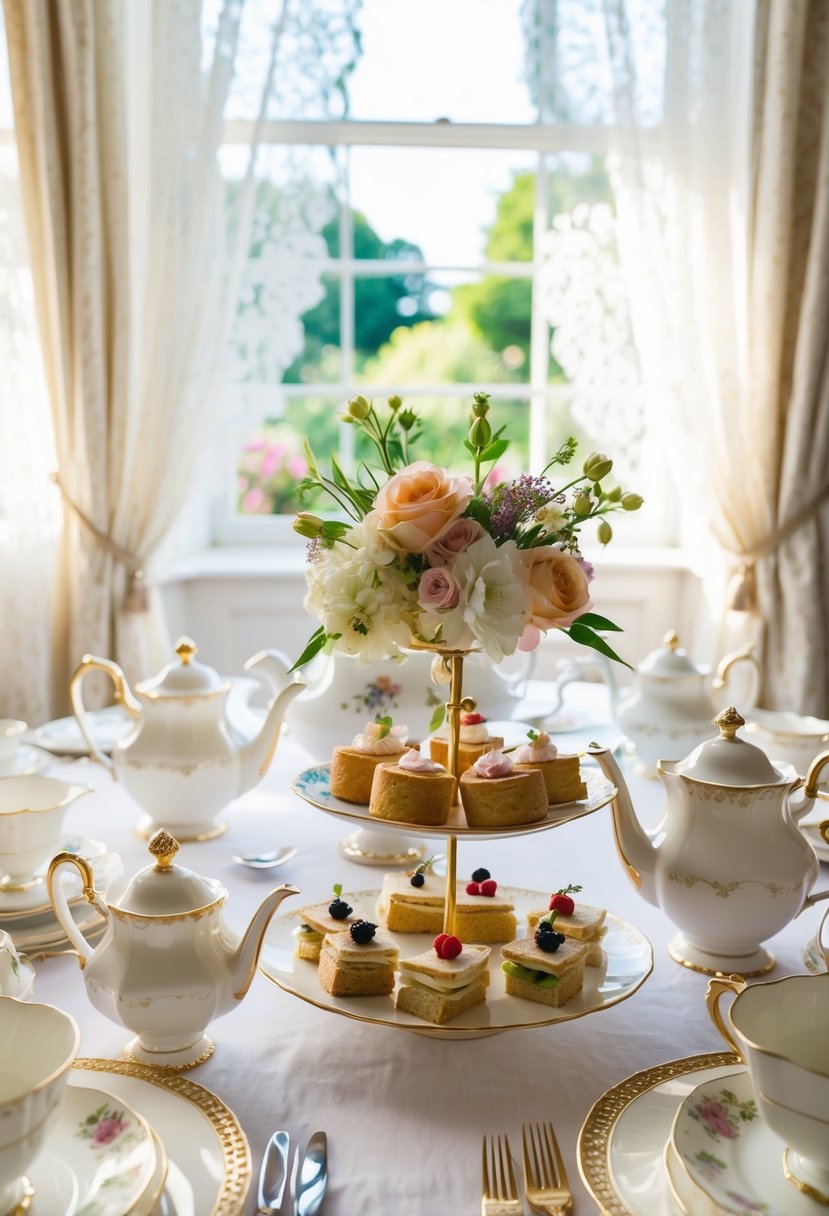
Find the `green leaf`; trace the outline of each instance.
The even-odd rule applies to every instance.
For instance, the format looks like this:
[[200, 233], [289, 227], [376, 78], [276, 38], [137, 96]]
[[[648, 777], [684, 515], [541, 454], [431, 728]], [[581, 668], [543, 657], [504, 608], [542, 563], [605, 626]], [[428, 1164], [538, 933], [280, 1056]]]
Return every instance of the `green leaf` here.
[[605, 641], [588, 626], [575, 621], [569, 628], [563, 631], [576, 643], [596, 650], [612, 660], [618, 662], [632, 670], [632, 666], [615, 653]]
[[467, 440], [464, 440], [464, 446], [470, 454], [474, 457], [477, 453], [476, 447]]
[[585, 625], [593, 629], [597, 629], [609, 631], [623, 631], [621, 627], [617, 625], [608, 619], [592, 612], [583, 614], [573, 624], [577, 623]]
[[440, 704], [434, 710], [429, 722], [428, 733], [433, 733], [440, 728], [445, 718], [445, 704]]
[[324, 627], [320, 626], [312, 635], [300, 656], [286, 674], [290, 674], [310, 661], [325, 645], [329, 639]]
[[341, 883], [335, 883], [332, 888], [334, 893], [335, 897], [340, 898], [342, 894], [343, 887]]
[[309, 472], [313, 478], [320, 480], [320, 473], [317, 463], [307, 436], [304, 436], [303, 441], [304, 453]]
[[393, 720], [391, 716], [387, 715], [382, 716], [378, 714], [375, 717], [375, 721], [381, 728], [380, 739], [384, 738], [389, 734], [393, 724]]
[[505, 440], [493, 440], [484, 450], [481, 454], [481, 460], [486, 461], [495, 461], [506, 452], [509, 446], [509, 441]]

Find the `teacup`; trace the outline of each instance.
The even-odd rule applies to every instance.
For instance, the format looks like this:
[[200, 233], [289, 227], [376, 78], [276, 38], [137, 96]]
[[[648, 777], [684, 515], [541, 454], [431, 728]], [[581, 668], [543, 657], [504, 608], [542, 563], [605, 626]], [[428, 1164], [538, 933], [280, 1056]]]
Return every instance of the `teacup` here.
[[27, 728], [27, 723], [23, 721], [10, 719], [0, 719], [0, 777], [14, 772], [21, 737]]
[[805, 775], [816, 756], [829, 748], [829, 721], [785, 711], [775, 711], [755, 709], [751, 711], [751, 720], [745, 728], [746, 736], [766, 753], [771, 760], [783, 760], [791, 764], [800, 776]]
[[51, 1005], [25, 1004], [13, 997], [1, 996], [0, 1001], [0, 1041], [3, 1047], [3, 1061], [0, 1070], [0, 1212], [16, 1211], [32, 1193], [25, 1175], [42, 1148], [57, 1114], [70, 1069], [76, 1055], [80, 1037], [77, 1024], [71, 1016]]
[[20, 957], [12, 939], [7, 932], [0, 931], [0, 996], [10, 996], [27, 1002], [32, 997], [34, 975], [32, 965]]
[[43, 880], [36, 877], [38, 871], [60, 850], [63, 840], [63, 821], [66, 810], [78, 797], [91, 791], [86, 787], [36, 775], [0, 779], [0, 893], [25, 892]]
[[[767, 1125], [781, 1139], [782, 1170], [794, 1185], [820, 1203], [829, 1204], [829, 978], [829, 973], [821, 975], [790, 976], [779, 980], [747, 987], [741, 976], [711, 980], [705, 997], [710, 1016], [730, 1048], [744, 1061], [750, 1074], [759, 1110]], [[718, 1004], [723, 993], [736, 993], [736, 998], [724, 1016]]]

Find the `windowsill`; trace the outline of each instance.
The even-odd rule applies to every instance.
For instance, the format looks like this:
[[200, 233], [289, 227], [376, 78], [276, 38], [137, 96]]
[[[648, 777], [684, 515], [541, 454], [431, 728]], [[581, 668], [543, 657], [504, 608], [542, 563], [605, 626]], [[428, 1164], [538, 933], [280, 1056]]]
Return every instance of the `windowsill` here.
[[[285, 576], [296, 577], [304, 574], [306, 564], [304, 544], [291, 544], [256, 547], [213, 547], [186, 556], [175, 564], [166, 581], [170, 583], [194, 581], [200, 579], [230, 580], [238, 578], [253, 579], [268, 579]], [[691, 562], [687, 552], [677, 547], [647, 545], [626, 547], [620, 545], [604, 550], [586, 550], [585, 557], [593, 563], [599, 572], [603, 570], [642, 573], [663, 570], [692, 570]]]

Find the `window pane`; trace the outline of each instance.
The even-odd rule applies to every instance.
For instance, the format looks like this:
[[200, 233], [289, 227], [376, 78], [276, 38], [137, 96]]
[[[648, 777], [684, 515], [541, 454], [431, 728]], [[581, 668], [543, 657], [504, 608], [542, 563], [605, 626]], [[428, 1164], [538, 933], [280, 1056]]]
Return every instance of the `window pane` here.
[[283, 382], [296, 384], [301, 383], [315, 384], [336, 382], [342, 380], [342, 368], [340, 344], [341, 290], [341, 277], [336, 274], [322, 274], [319, 279], [322, 295], [318, 302], [299, 319], [304, 336], [303, 349], [286, 369], [283, 378]]
[[298, 510], [331, 509], [330, 501], [324, 496], [310, 496], [300, 502], [296, 493], [297, 482], [308, 472], [303, 449], [303, 439], [306, 435], [323, 469], [330, 464], [331, 455], [337, 453], [341, 427], [338, 418], [342, 403], [338, 400], [319, 396], [295, 397], [284, 400], [276, 393], [274, 406], [259, 426], [254, 427], [241, 447], [237, 463], [237, 511], [244, 515], [292, 514]]

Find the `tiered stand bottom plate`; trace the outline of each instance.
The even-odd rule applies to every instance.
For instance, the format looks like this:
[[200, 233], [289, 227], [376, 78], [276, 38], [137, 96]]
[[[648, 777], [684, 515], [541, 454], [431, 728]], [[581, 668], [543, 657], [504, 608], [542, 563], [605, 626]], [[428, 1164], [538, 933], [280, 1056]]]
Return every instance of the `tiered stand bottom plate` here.
[[[633, 925], [610, 913], [607, 918], [608, 931], [603, 941], [607, 961], [601, 968], [585, 968], [584, 992], [558, 1009], [505, 995], [499, 943], [493, 944], [490, 962], [490, 983], [485, 1004], [470, 1009], [445, 1026], [434, 1026], [406, 1012], [396, 1011], [391, 997], [340, 998], [329, 995], [319, 984], [317, 965], [294, 957], [295, 930], [301, 922], [301, 914], [297, 912], [275, 918], [267, 935], [259, 969], [277, 986], [312, 1005], [356, 1020], [400, 1028], [440, 1038], [471, 1039], [514, 1029], [548, 1025], [585, 1016], [616, 1005], [634, 994], [651, 974], [654, 956], [649, 940]], [[520, 936], [526, 934], [526, 912], [546, 906], [550, 893], [500, 886], [498, 892], [514, 901]], [[378, 890], [350, 893], [345, 896], [357, 915], [375, 921]], [[404, 960], [431, 948], [432, 935], [394, 934]]]

